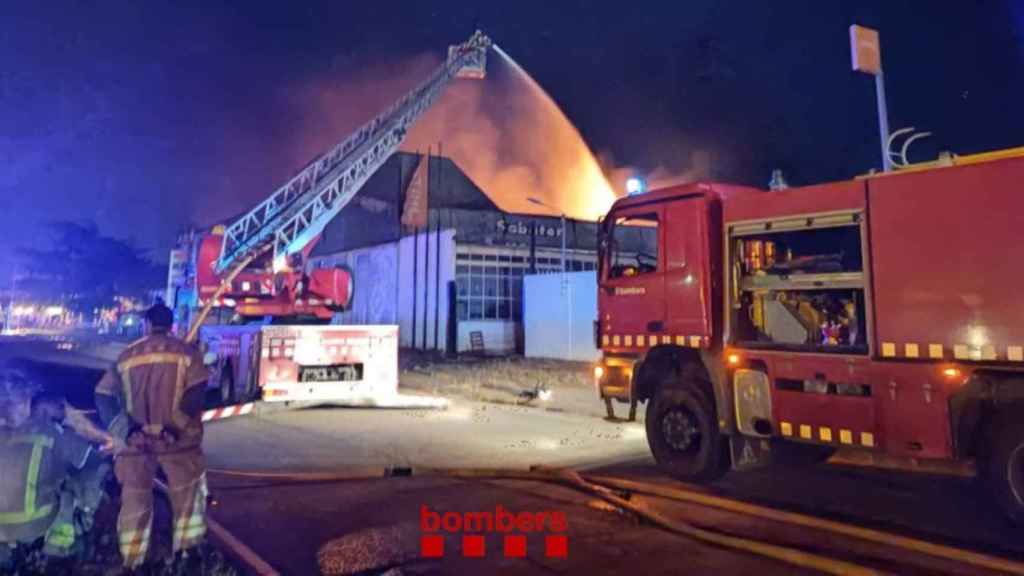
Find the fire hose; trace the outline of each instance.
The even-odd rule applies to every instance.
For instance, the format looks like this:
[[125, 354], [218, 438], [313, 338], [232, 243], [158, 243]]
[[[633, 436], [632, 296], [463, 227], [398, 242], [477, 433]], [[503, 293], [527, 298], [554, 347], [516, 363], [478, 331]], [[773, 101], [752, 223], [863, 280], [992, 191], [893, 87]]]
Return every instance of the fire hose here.
[[210, 468], [209, 473], [238, 477], [318, 482], [367, 480], [385, 477], [418, 476], [439, 477], [467, 480], [522, 480], [543, 482], [561, 485], [598, 497], [621, 510], [627, 511], [665, 530], [718, 546], [765, 557], [799, 567], [836, 575], [872, 575], [880, 573], [874, 569], [788, 547], [720, 533], [668, 518], [654, 511], [629, 501], [627, 492], [596, 483], [572, 470], [542, 467], [533, 467], [528, 470], [475, 468], [398, 468], [377, 469], [373, 471], [361, 470], [346, 474], [324, 473], [251, 472]]

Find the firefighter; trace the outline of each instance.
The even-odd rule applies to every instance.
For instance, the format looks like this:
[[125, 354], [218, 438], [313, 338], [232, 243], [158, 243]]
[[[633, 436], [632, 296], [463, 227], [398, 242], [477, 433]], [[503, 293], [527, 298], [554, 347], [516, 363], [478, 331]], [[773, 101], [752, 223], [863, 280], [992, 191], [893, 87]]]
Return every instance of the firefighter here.
[[173, 516], [173, 549], [176, 554], [195, 548], [203, 542], [206, 531], [206, 500], [207, 494], [204, 457], [200, 447], [203, 434], [201, 415], [207, 371], [197, 350], [169, 333], [174, 314], [165, 306], [157, 304], [147, 310], [144, 319], [146, 336], [129, 346], [96, 387], [96, 403], [101, 418], [119, 446], [115, 456], [115, 474], [121, 486], [121, 507], [118, 519], [119, 545], [125, 567], [134, 569], [143, 563], [148, 549], [152, 524], [154, 479], [159, 468], [166, 475]]
[[32, 402], [32, 416], [51, 422], [62, 430], [69, 429], [90, 443], [99, 445], [99, 450], [92, 450], [84, 465], [65, 480], [60, 494], [61, 504], [56, 522], [73, 526], [76, 552], [88, 558], [88, 539], [84, 537], [92, 528], [96, 511], [106, 496], [105, 485], [111, 470], [109, 455], [113, 449], [113, 437], [101, 430], [81, 412], [73, 409], [62, 395], [50, 392], [45, 392], [36, 396]]
[[32, 398], [42, 388], [22, 370], [9, 365], [0, 368], [0, 494], [0, 565], [7, 563], [14, 548], [44, 539], [43, 554], [52, 557], [66, 557], [71, 554], [76, 541], [74, 497], [64, 490], [71, 470], [85, 468], [93, 451], [90, 444], [72, 430], [66, 430], [41, 411], [32, 414]]

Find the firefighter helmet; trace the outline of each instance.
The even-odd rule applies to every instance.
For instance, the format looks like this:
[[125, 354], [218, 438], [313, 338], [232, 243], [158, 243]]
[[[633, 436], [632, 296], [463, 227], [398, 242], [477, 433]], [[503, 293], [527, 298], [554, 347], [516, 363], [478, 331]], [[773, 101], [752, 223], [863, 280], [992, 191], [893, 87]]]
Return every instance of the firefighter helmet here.
[[30, 400], [34, 395], [41, 391], [41, 386], [29, 375], [28, 371], [15, 362], [8, 362], [0, 367], [0, 401], [8, 401], [18, 399], [26, 399]]
[[29, 416], [32, 398], [41, 390], [41, 386], [24, 371], [15, 365], [9, 364], [0, 367], [0, 426], [17, 427]]

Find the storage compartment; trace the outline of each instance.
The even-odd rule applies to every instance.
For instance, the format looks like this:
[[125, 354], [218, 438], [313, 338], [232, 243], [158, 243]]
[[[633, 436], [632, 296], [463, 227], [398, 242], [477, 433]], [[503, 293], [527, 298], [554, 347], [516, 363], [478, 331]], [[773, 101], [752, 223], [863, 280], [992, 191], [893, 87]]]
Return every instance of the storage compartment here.
[[867, 354], [866, 314], [860, 218], [858, 213], [792, 218], [784, 220], [730, 226], [730, 248], [734, 341], [743, 346], [838, 353]]

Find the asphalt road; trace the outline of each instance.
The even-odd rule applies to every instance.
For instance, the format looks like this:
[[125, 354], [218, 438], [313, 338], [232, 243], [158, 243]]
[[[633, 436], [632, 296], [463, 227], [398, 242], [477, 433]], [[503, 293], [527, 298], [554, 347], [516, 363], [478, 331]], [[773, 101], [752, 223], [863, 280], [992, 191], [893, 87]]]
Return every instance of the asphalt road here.
[[[457, 400], [447, 411], [319, 408], [209, 423], [205, 444], [209, 463], [214, 517], [283, 574], [332, 574], [377, 573], [398, 566], [403, 574], [501, 572], [703, 574], [798, 574], [792, 566], [747, 553], [708, 545], [643, 524], [610, 509], [590, 495], [551, 485], [517, 481], [468, 481], [419, 476], [343, 482], [312, 482], [259, 475], [264, 472], [348, 472], [388, 466], [526, 468], [531, 465], [570, 466], [617, 477], [676, 487], [681, 485], [659, 473], [648, 453], [641, 424], [603, 421], [595, 415]], [[774, 468], [729, 476], [711, 486], [691, 489], [867, 526], [1024, 561], [1024, 532], [1010, 527], [974, 489], [971, 480], [823, 465], [804, 469]], [[502, 533], [486, 535], [484, 558], [463, 558], [459, 534], [444, 534], [445, 554], [440, 558], [421, 557], [421, 507], [440, 513], [494, 511], [498, 505], [515, 512], [563, 512], [567, 519], [567, 558], [545, 556], [545, 534], [528, 534], [525, 558], [504, 558]], [[841, 538], [651, 498], [636, 500], [668, 517], [731, 534], [739, 534], [843, 558], [901, 574], [984, 573], [980, 570], [867, 551]], [[60, 372], [61, 385], [80, 392], [96, 374], [87, 370]]]
[[[793, 573], [793, 566], [703, 544], [641, 524], [594, 504], [594, 498], [566, 489], [520, 482], [466, 481], [421, 477], [339, 482], [300, 482], [278, 477], [260, 478], [210, 473], [217, 503], [214, 516], [285, 574], [327, 573], [342, 574], [400, 566], [405, 573], [451, 573], [483, 570], [611, 573], [637, 569], [645, 573]], [[207, 428], [206, 447], [211, 468], [239, 471], [356, 471], [369, 466], [480, 467], [526, 468], [535, 464], [578, 467], [593, 473], [677, 487], [682, 485], [660, 473], [649, 456], [641, 424], [611, 423], [592, 416], [550, 412], [540, 409], [457, 401], [449, 411], [314, 409], [215, 423]], [[880, 472], [846, 466], [822, 465], [803, 469], [779, 468], [730, 475], [712, 486], [690, 488], [752, 502], [858, 524], [1024, 561], [1024, 539], [974, 491], [970, 480], [915, 474]], [[424, 560], [418, 554], [419, 507], [467, 512], [493, 509], [499, 504], [511, 510], [563, 510], [569, 518], [569, 559], [545, 558], [540, 536], [526, 560], [501, 558], [501, 535], [487, 538], [487, 547], [495, 553], [484, 558], [461, 558], [459, 538], [447, 536], [449, 554], [442, 560]], [[806, 542], [807, 532], [782, 537], [783, 529], [652, 499], [644, 504], [686, 521], [774, 539], [839, 556], [849, 553], [841, 538], [817, 536], [818, 541]], [[924, 563], [899, 566], [898, 573], [985, 573], [978, 570]], [[903, 561], [902, 557], [860, 552], [853, 559], [871, 556], [874, 568], [885, 569]]]

